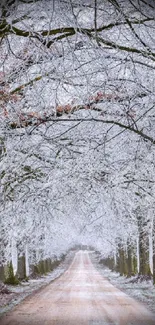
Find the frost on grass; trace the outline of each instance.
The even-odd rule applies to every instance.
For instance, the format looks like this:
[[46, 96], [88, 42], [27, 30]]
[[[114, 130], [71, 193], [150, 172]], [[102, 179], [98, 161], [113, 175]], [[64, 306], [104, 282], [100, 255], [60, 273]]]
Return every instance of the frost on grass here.
[[106, 268], [100, 267], [100, 271], [103, 276], [107, 278], [110, 282], [112, 284], [123, 291], [124, 292], [128, 295], [138, 300], [146, 305], [151, 311], [155, 313], [155, 288], [153, 285], [152, 280], [141, 281], [141, 279], [139, 282], [137, 276], [132, 277], [128, 278], [124, 276], [120, 276], [119, 273], [113, 272], [110, 269]]

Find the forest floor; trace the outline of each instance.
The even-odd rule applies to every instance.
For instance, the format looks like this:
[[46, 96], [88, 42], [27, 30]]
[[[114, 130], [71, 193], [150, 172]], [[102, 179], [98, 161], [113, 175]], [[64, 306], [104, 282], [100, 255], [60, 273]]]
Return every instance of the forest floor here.
[[24, 325], [28, 324], [39, 325], [45, 324], [46, 325], [114, 325], [155, 325], [155, 314], [152, 313], [151, 310], [146, 308], [145, 304], [139, 302], [121, 290], [120, 290], [122, 286], [124, 289], [123, 278], [119, 279], [115, 274], [106, 269], [97, 269], [91, 261], [90, 256], [92, 255], [85, 251], [80, 251], [75, 254], [74, 258], [68, 269], [57, 279], [38, 291], [28, 297], [12, 310], [3, 315], [0, 321], [0, 325]]

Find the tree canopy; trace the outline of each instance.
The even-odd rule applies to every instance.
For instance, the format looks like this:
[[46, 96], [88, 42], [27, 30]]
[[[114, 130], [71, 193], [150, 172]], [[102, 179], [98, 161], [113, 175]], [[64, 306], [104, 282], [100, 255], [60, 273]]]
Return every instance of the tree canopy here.
[[155, 134], [154, 130], [155, 112], [154, 72], [155, 68], [154, 27], [155, 1], [95, 0], [57, 0], [35, 0], [11, 1], [1, 1], [0, 24], [0, 54], [1, 58], [0, 73], [0, 164], [1, 186], [1, 221], [2, 261], [9, 259], [11, 252], [10, 246], [13, 238], [17, 241], [19, 249], [23, 252], [26, 242], [29, 246], [31, 259], [36, 246], [41, 257], [61, 253], [77, 243], [92, 244], [107, 256], [117, 251], [119, 238], [125, 246], [129, 240], [135, 248], [141, 224], [150, 237], [154, 218], [154, 156]]

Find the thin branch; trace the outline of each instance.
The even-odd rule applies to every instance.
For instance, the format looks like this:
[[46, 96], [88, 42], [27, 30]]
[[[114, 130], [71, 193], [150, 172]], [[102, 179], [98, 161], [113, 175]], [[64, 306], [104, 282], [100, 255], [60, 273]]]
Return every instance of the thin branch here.
[[43, 123], [49, 122], [53, 121], [51, 122], [97, 122], [105, 124], [112, 124], [120, 127], [121, 128], [128, 130], [140, 136], [144, 139], [151, 142], [154, 146], [155, 142], [155, 139], [152, 137], [146, 134], [141, 130], [136, 129], [135, 130], [134, 125], [127, 125], [117, 121], [113, 120], [106, 120], [94, 118], [60, 118], [48, 117], [42, 121], [39, 121], [41, 122], [37, 124], [39, 125]]

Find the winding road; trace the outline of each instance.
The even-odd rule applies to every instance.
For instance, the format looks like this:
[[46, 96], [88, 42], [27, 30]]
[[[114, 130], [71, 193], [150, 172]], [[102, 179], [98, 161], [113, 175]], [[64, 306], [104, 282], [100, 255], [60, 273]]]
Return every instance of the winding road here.
[[27, 298], [19, 305], [15, 307], [12, 311], [4, 315], [0, 322], [1, 325], [23, 325], [27, 324], [32, 325], [115, 325], [155, 325], [155, 316], [144, 306], [113, 286], [112, 284], [99, 273], [92, 263], [88, 251], [79, 251], [76, 254], [68, 270], [59, 278], [38, 292]]

